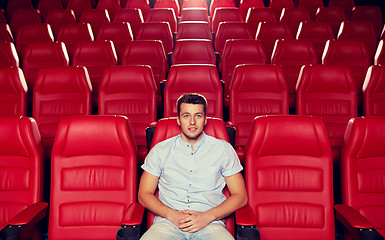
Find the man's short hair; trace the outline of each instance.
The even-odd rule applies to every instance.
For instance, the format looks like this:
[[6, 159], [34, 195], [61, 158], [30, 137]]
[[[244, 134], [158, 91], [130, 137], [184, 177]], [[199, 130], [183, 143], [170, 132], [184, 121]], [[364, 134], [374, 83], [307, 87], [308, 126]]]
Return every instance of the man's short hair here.
[[202, 95], [197, 93], [187, 93], [180, 96], [177, 101], [177, 111], [178, 117], [180, 114], [180, 106], [182, 103], [193, 104], [200, 104], [204, 106], [204, 114], [206, 117], [207, 102], [206, 98]]

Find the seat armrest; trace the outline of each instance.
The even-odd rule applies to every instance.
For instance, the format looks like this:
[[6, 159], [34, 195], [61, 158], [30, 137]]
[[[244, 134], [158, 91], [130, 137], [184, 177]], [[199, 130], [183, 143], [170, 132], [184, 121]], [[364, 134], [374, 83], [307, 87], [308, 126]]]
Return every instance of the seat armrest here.
[[230, 144], [235, 148], [235, 143], [236, 133], [236, 129], [233, 123], [231, 122], [226, 122], [226, 129], [230, 140]]
[[119, 240], [138, 240], [140, 236], [140, 226], [142, 222], [143, 218], [144, 211], [144, 207], [142, 206], [137, 202], [135, 202], [130, 205], [125, 213], [121, 222], [121, 226], [118, 230], [116, 234], [116, 239]]
[[257, 225], [256, 219], [252, 209], [249, 205], [237, 210], [235, 213], [236, 222], [237, 228], [237, 240], [259, 240], [260, 238], [260, 234], [258, 229], [256, 225]]
[[346, 230], [349, 232], [353, 239], [370, 239], [377, 240], [384, 239], [374, 228], [373, 224], [371, 223], [355, 209], [347, 205], [342, 204], [338, 204], [334, 206], [336, 213], [336, 217], [338, 221], [342, 223]]

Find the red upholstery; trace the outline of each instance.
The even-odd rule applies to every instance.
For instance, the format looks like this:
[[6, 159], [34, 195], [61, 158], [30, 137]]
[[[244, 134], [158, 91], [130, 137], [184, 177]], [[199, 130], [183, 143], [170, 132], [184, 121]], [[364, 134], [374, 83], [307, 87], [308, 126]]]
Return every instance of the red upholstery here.
[[[42, 202], [43, 190], [43, 172], [42, 149], [39, 130], [35, 121], [31, 118], [17, 116], [19, 117], [4, 117], [0, 118], [0, 162], [1, 180], [0, 211], [0, 230], [7, 231], [3, 228], [8, 225], [15, 225], [11, 222], [24, 221], [35, 216], [33, 215], [29, 216], [27, 212], [32, 213], [32, 209], [40, 205], [44, 208], [48, 205]], [[25, 233], [28, 239], [40, 239], [38, 235]]]
[[349, 68], [341, 66], [336, 66], [319, 65], [315, 66], [306, 66], [302, 68], [298, 81], [296, 90], [297, 92], [297, 115], [309, 115], [321, 117], [325, 123], [330, 142], [333, 152], [333, 158], [335, 163], [339, 163], [340, 159], [340, 153], [346, 126], [350, 118], [357, 116], [357, 96], [354, 81]]
[[322, 56], [327, 40], [330, 40], [335, 39], [335, 36], [331, 26], [330, 23], [324, 22], [314, 21], [310, 21], [308, 22], [304, 22], [300, 23], [298, 31], [296, 38], [299, 39], [304, 39], [312, 41], [314, 48], [315, 51], [317, 56], [318, 62], [321, 62]]
[[181, 95], [187, 92], [195, 92], [204, 95], [208, 103], [207, 116], [212, 117], [223, 118], [223, 92], [216, 66], [208, 64], [182, 64], [180, 65], [174, 65], [170, 68], [164, 92], [164, 117], [172, 117], [177, 116], [176, 101]]
[[259, 40], [249, 39], [230, 39], [226, 41], [221, 60], [221, 73], [222, 79], [225, 84], [224, 95], [225, 93], [225, 105], [228, 106], [229, 100], [229, 90], [233, 76], [234, 70], [237, 65], [242, 64], [266, 64], [267, 62], [264, 50], [262, 44]]
[[372, 23], [374, 27], [376, 35], [380, 36], [383, 26], [383, 18], [381, 10], [382, 9], [378, 6], [354, 6], [352, 10], [352, 15], [350, 20], [355, 22], [358, 21], [368, 21]]
[[61, 0], [39, 0], [37, 8], [40, 12], [43, 19], [44, 20], [45, 20], [48, 12], [52, 9], [62, 10], [64, 9]]
[[254, 37], [252, 36], [248, 26], [247, 23], [239, 22], [221, 22], [215, 35], [215, 39], [214, 43], [215, 51], [219, 54], [219, 58], [221, 56], [226, 40], [231, 39], [253, 39]]
[[9, 19], [9, 23], [11, 28], [14, 35], [16, 35], [19, 30], [20, 26], [26, 24], [37, 24], [42, 23], [42, 17], [38, 9], [15, 9], [12, 14], [12, 15]]
[[138, 65], [134, 66], [116, 66], [105, 69], [100, 88], [99, 97], [99, 115], [125, 115], [130, 121], [138, 149], [139, 156], [138, 160], [142, 163], [147, 154], [146, 137], [146, 128], [151, 122], [155, 122], [157, 118], [157, 88], [152, 74], [151, 67], [143, 65]]
[[26, 83], [24, 77], [23, 73], [21, 69], [17, 67], [9, 67], [7, 68], [0, 68], [0, 90], [1, 88], [0, 97], [0, 116], [26, 116], [27, 110], [27, 94], [28, 88]]
[[174, 52], [172, 58], [172, 65], [179, 64], [211, 64], [216, 65], [216, 58], [213, 46], [211, 41], [207, 39], [181, 39], [176, 42]]
[[358, 96], [358, 105], [361, 106], [362, 104], [362, 87], [368, 67], [371, 65], [372, 59], [369, 55], [365, 42], [357, 40], [350, 40], [341, 39], [337, 40], [328, 40], [326, 44], [322, 60], [322, 64], [337, 65], [347, 66], [350, 67], [356, 84], [356, 88]]
[[212, 16], [211, 25], [211, 32], [216, 33], [220, 22], [243, 22], [241, 14], [239, 9], [235, 7], [217, 7], [214, 12], [214, 15]]
[[[177, 123], [176, 117], [171, 117], [169, 118], [164, 118], [157, 121], [154, 134], [152, 138], [151, 144], [151, 148], [160, 142], [180, 134], [181, 132], [180, 127]], [[221, 119], [208, 117], [206, 127], [205, 125], [204, 131], [207, 135], [230, 142], [230, 140], [227, 132], [225, 123]], [[234, 220], [233, 216], [231, 216], [226, 218], [226, 227], [229, 232], [234, 236]], [[148, 227], [152, 225], [154, 217], [154, 213], [148, 212], [147, 221], [147, 225]], [[227, 187], [224, 191], [226, 196], [228, 196]]]
[[136, 37], [137, 40], [161, 40], [166, 53], [171, 53], [173, 50], [174, 44], [173, 37], [170, 26], [167, 22], [146, 22], [142, 23]]
[[214, 15], [214, 13], [216, 8], [229, 7], [236, 7], [234, 1], [232, 0], [213, 0], [210, 2], [209, 11], [209, 15], [212, 19]]
[[127, 44], [121, 60], [119, 61], [123, 65], [147, 65], [151, 66], [155, 81], [158, 91], [158, 105], [162, 105], [163, 102], [161, 97], [160, 86], [160, 82], [166, 79], [166, 75], [168, 67], [167, 62], [167, 58], [163, 46], [162, 42], [158, 40], [137, 40], [127, 43]]
[[133, 33], [133, 37], [136, 38], [136, 36], [141, 24], [144, 22], [141, 10], [137, 8], [135, 9], [119, 9], [111, 19], [112, 22], [119, 23], [128, 22], [130, 25]]
[[282, 22], [286, 22], [291, 32], [295, 37], [297, 33], [299, 25], [302, 22], [309, 22], [311, 19], [308, 11], [307, 8], [303, 7], [298, 7], [296, 8], [286, 8], [282, 10], [282, 14], [280, 18], [281, 23]]
[[121, 8], [120, 1], [121, 0], [98, 0], [97, 4], [96, 9], [105, 9], [110, 10], [119, 9]]
[[60, 68], [49, 68], [40, 70], [38, 73], [33, 94], [33, 117], [38, 123], [42, 138], [42, 142], [45, 149], [45, 155], [49, 158], [53, 144], [59, 121], [63, 118], [66, 117], [81, 115], [91, 115], [91, 94], [92, 88], [86, 69], [83, 67], [62, 67]]
[[337, 39], [345, 39], [360, 40], [365, 42], [367, 47], [368, 52], [371, 59], [373, 59], [379, 40], [379, 36], [376, 32], [371, 22], [365, 21], [345, 21], [341, 23], [341, 24]]
[[230, 114], [230, 122], [233, 123], [235, 128], [236, 128], [235, 149], [242, 163], [244, 160], [244, 151], [249, 135], [253, 119], [259, 115], [289, 114], [288, 90], [286, 81], [281, 67], [274, 65], [264, 65], [246, 64], [244, 65], [238, 65], [235, 69], [234, 74], [230, 88], [230, 104], [229, 108]]
[[30, 90], [30, 93], [32, 93], [36, 78], [39, 70], [43, 68], [56, 67], [64, 67], [69, 65], [69, 59], [64, 43], [60, 42], [34, 42], [36, 43], [31, 43], [26, 46], [25, 53], [22, 62], [22, 67], [25, 77], [25, 78]]
[[295, 98], [295, 89], [298, 77], [300, 70], [303, 65], [313, 65], [319, 63], [312, 42], [308, 40], [289, 40], [277, 40], [272, 56], [271, 60], [273, 64], [277, 64], [282, 66], [287, 83], [289, 94], [289, 104], [290, 108], [295, 108], [296, 101]]
[[250, 8], [248, 11], [245, 22], [248, 24], [253, 37], [255, 37], [259, 23], [262, 22], [275, 22], [279, 21], [275, 14], [273, 9], [268, 7], [266, 8]]
[[[168, 22], [170, 26], [172, 33], [176, 33], [177, 31], [177, 20], [175, 10], [172, 8], [154, 8], [149, 11], [148, 16], [146, 20], [146, 22]], [[160, 0], [157, 1], [158, 2], [160, 2]], [[161, 0], [162, 1], [164, 1], [165, 0]]]
[[101, 24], [99, 30], [95, 35], [95, 40], [110, 40], [113, 42], [114, 46], [117, 56], [118, 60], [122, 58], [123, 53], [125, 50], [126, 43], [130, 41], [133, 41], [133, 34], [129, 23], [125, 22], [121, 23], [107, 23]]
[[50, 25], [56, 40], [59, 32], [60, 28], [63, 24], [67, 24], [76, 23], [76, 19], [74, 13], [71, 9], [49, 9], [46, 14], [45, 21], [46, 23], [50, 24]]
[[145, 21], [147, 17], [148, 13], [148, 12], [150, 9], [149, 0], [139, 0], [135, 1], [128, 1], [127, 0], [126, 5], [121, 6], [126, 9], [140, 9], [144, 20]]
[[182, 5], [181, 15], [182, 15], [183, 11], [192, 9], [193, 8], [201, 8], [205, 9], [206, 14], [208, 17], [208, 6], [206, 0], [183, 0]]
[[265, 7], [264, 2], [263, 0], [241, 0], [239, 4], [239, 7], [243, 21], [245, 21], [248, 13], [249, 8], [263, 8]]
[[205, 39], [212, 40], [212, 35], [210, 29], [210, 27], [207, 21], [184, 21], [179, 23], [179, 26], [178, 31], [176, 36], [176, 40], [183, 39]]
[[75, 49], [75, 47], [78, 42], [85, 41], [93, 41], [94, 39], [94, 35], [91, 28], [90, 24], [74, 23], [72, 24], [64, 24], [60, 27], [58, 32], [56, 36], [56, 40], [59, 41], [64, 42], [71, 61], [72, 61], [73, 56]]
[[345, 14], [343, 8], [339, 7], [323, 7], [318, 10], [316, 14], [316, 21], [319, 21], [326, 22], [330, 23], [333, 30], [335, 36], [337, 36], [339, 30], [340, 24], [344, 21], [348, 19]]
[[279, 39], [294, 39], [294, 35], [290, 30], [287, 24], [283, 22], [260, 22], [257, 29], [256, 35], [256, 39], [261, 41], [264, 48], [265, 54], [268, 60], [268, 63], [272, 62], [271, 61], [272, 54], [276, 40]]
[[298, 7], [304, 7], [308, 9], [309, 15], [311, 19], [311, 20], [315, 20], [316, 13], [318, 9], [324, 7], [324, 3], [323, 0], [315, 0], [311, 1], [305, 0], [299, 0]]
[[3, 42], [3, 41], [8, 42], [12, 42], [14, 41], [12, 32], [9, 25], [6, 23], [0, 23], [0, 41]]
[[384, 217], [384, 198], [383, 181], [379, 180], [384, 178], [383, 165], [384, 165], [383, 158], [385, 154], [382, 143], [384, 142], [385, 120], [383, 117], [363, 117], [350, 120], [347, 129], [344, 139], [344, 143], [341, 164], [341, 176], [342, 196], [343, 204], [350, 206], [361, 214], [365, 219], [369, 220], [374, 227], [383, 237], [385, 236]]
[[8, 0], [7, 3], [6, 9], [6, 13], [9, 20], [11, 18], [13, 13], [15, 10], [16, 9], [32, 9], [34, 8], [31, 0]]
[[76, 45], [72, 61], [72, 66], [82, 66], [86, 67], [92, 84], [93, 94], [93, 105], [97, 107], [98, 99], [98, 95], [100, 82], [105, 68], [116, 65], [117, 63], [117, 58], [115, 50], [113, 45], [111, 41], [86, 41], [76, 44]]
[[6, 18], [4, 9], [0, 9], [0, 23], [7, 23], [7, 19]]
[[77, 21], [80, 23], [89, 23], [91, 26], [93, 33], [98, 33], [101, 26], [103, 24], [111, 22], [108, 10], [104, 9], [84, 9], [81, 14]]
[[370, 66], [368, 70], [363, 86], [363, 112], [365, 116], [384, 116], [385, 114], [385, 66]]
[[261, 239], [276, 239], [289, 240], [308, 239], [319, 240], [334, 239], [333, 188], [332, 184], [333, 178], [331, 150], [323, 122], [317, 118], [291, 115], [293, 116], [268, 116], [256, 118], [253, 123], [246, 149], [245, 170], [246, 185], [248, 196], [249, 207], [241, 209], [236, 212], [237, 224], [249, 225], [248, 221], [244, 218], [246, 213], [256, 224], [261, 234]]
[[19, 58], [15, 47], [13, 43], [11, 42], [0, 42], [0, 67], [19, 67]]
[[282, 11], [285, 8], [295, 8], [293, 0], [271, 0], [269, 4], [269, 7], [273, 8], [274, 11], [277, 18], [280, 18]]
[[[187, 21], [202, 21], [209, 22], [207, 10], [207, 5], [206, 8], [201, 8], [196, 7], [194, 8], [186, 8], [182, 10], [180, 22]], [[187, 0], [186, 0], [183, 2], [184, 6], [186, 2], [190, 2]], [[206, 1], [204, 0], [203, 0], [204, 2]], [[190, 1], [191, 3], [191, 0]]]
[[84, 10], [88, 9], [92, 9], [91, 1], [87, 0], [66, 0], [68, 1], [66, 7], [68, 9], [72, 9], [74, 12], [77, 19], [79, 20], [81, 15]]
[[54, 39], [52, 31], [50, 27], [47, 23], [41, 23], [39, 24], [24, 24], [19, 27], [19, 31], [15, 34], [14, 39], [15, 37], [15, 46], [18, 53], [20, 60], [24, 55], [24, 53], [27, 45], [31, 43], [39, 42], [43, 42], [47, 43], [55, 41], [54, 40]]
[[[154, 9], [166, 9], [170, 8], [174, 10], [174, 14], [177, 18], [180, 14], [180, 8], [178, 0], [156, 0], [154, 5]], [[151, 13], [151, 10], [150, 11]], [[149, 14], [150, 16], [150, 13]]]
[[65, 236], [69, 239], [116, 239], [116, 233], [126, 212], [132, 205], [136, 205], [137, 197], [137, 161], [136, 157], [137, 151], [131, 128], [128, 119], [122, 116], [88, 116], [84, 117], [76, 117], [63, 119], [59, 124], [52, 154], [51, 190], [50, 213], [48, 239], [61, 239]]
[[350, 19], [353, 7], [355, 6], [355, 4], [354, 0], [329, 0], [328, 7], [339, 7], [343, 8], [343, 9], [345, 13], [345, 17], [346, 15], [347, 19]]

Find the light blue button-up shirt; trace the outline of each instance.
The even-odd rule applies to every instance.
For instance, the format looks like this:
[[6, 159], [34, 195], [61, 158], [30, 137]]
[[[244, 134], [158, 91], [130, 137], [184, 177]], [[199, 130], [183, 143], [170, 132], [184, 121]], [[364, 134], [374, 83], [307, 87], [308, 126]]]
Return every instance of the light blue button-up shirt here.
[[[171, 208], [177, 210], [190, 210], [204, 212], [221, 204], [226, 198], [222, 192], [225, 185], [225, 181], [224, 177], [229, 177], [239, 172], [243, 169], [236, 153], [232, 147], [228, 142], [206, 135], [204, 132], [200, 141], [194, 145], [194, 151], [191, 145], [183, 141], [180, 135], [170, 138], [155, 145], [148, 154], [142, 167], [147, 172], [159, 178], [158, 186], [159, 190], [159, 199], [162, 203]], [[165, 220], [157, 215], [154, 222]]]

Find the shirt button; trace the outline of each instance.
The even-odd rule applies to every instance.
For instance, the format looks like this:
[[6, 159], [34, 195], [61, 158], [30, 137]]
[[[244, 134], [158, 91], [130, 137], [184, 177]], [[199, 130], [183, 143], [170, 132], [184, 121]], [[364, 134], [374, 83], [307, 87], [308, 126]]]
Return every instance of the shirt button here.
[[187, 147], [190, 147], [190, 145], [187, 145]]
[[192, 156], [194, 153], [191, 153]]
[[188, 185], [191, 186], [191, 184]]
[[190, 208], [190, 205], [188, 205], [188, 208]]
[[192, 170], [188, 171], [191, 173], [192, 173]]

